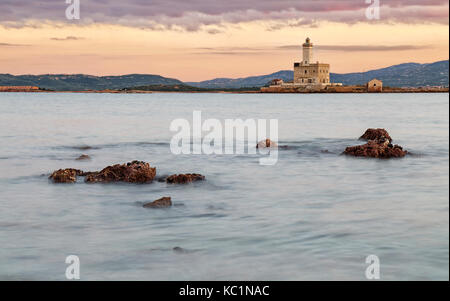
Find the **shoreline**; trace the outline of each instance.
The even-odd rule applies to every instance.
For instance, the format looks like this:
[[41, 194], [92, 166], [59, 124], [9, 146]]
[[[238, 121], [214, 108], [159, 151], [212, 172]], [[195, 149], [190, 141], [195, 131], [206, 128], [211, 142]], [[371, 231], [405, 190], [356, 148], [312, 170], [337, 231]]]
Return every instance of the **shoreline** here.
[[114, 90], [102, 90], [72, 91], [60, 91], [38, 90], [18, 90], [0, 91], [0, 93], [84, 93], [97, 94], [95, 93], [104, 94], [141, 94], [164, 93], [171, 93], [204, 94], [208, 93], [219, 94], [386, 94], [409, 93], [449, 93], [449, 88], [419, 88], [415, 89], [411, 88], [386, 88], [385, 90], [376, 92], [371, 92], [359, 90], [331, 91], [324, 90], [322, 91], [293, 91], [289, 90], [285, 91], [278, 90], [274, 91], [260, 91], [251, 90], [245, 91], [196, 91], [156, 91], [130, 90], [126, 91]]

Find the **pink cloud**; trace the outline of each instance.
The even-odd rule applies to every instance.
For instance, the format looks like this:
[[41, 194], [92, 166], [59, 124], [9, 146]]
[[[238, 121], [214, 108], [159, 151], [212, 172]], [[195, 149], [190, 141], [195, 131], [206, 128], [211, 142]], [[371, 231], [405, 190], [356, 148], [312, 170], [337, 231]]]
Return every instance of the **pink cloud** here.
[[[81, 17], [80, 24], [99, 23], [120, 24], [162, 30], [177, 27], [192, 31], [198, 30], [205, 25], [218, 25], [226, 23], [237, 23], [258, 20], [271, 20], [280, 21], [279, 29], [288, 20], [297, 20], [297, 26], [310, 26], [319, 21], [331, 21], [347, 23], [367, 22], [364, 12], [368, 5], [362, 0], [245, 0], [154, 0], [150, 1], [140, 0], [81, 0]], [[380, 22], [430, 22], [448, 24], [448, 0], [379, 0], [382, 5]], [[61, 0], [41, 0], [37, 1], [19, 0], [0, 0], [0, 24], [11, 26], [22, 26], [27, 20], [71, 22], [65, 19], [65, 11], [67, 4]], [[210, 30], [211, 34], [219, 33], [219, 30]], [[295, 26], [295, 22], [291, 23], [284, 26]]]

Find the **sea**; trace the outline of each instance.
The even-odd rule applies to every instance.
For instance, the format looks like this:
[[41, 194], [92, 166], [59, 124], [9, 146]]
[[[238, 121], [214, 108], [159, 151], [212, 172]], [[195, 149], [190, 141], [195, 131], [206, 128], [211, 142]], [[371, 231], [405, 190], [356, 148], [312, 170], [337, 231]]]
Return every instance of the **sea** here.
[[[449, 280], [449, 93], [430, 94], [255, 94], [195, 93], [110, 94], [88, 93], [0, 93], [0, 280], [68, 280], [67, 272], [77, 258], [80, 280], [365, 280], [377, 270], [379, 280]], [[247, 153], [175, 154], [170, 144], [176, 132], [171, 130], [172, 121], [182, 119], [194, 128], [194, 111], [201, 112], [202, 120], [213, 119], [222, 124], [227, 120], [277, 120], [277, 139], [280, 146], [275, 164], [260, 164], [264, 154], [252, 153], [254, 145], [249, 143]], [[62, 168], [74, 168], [91, 171], [135, 160], [145, 161], [157, 169], [157, 177], [181, 173], [200, 173], [207, 180], [184, 185], [172, 185], [156, 181], [150, 184], [111, 183], [107, 184], [85, 184], [81, 176], [75, 184], [54, 184], [47, 178], [53, 171]], [[365, 143], [357, 139], [369, 128], [385, 128], [397, 144], [410, 152], [402, 159], [374, 159], [342, 156], [345, 147]], [[165, 196], [172, 197], [173, 207], [160, 209], [143, 208], [143, 204]], [[92, 160], [80, 161], [75, 159], [84, 154], [89, 155]], [[252, 141], [246, 138], [236, 144]]]

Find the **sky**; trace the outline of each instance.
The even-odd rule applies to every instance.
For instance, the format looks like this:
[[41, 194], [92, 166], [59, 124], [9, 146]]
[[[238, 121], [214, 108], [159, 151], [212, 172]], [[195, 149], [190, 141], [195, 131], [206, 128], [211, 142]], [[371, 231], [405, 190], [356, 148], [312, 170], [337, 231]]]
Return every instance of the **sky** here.
[[[242, 77], [267, 74], [281, 70], [292, 70], [294, 62], [302, 60], [301, 45], [308, 36], [315, 45], [314, 60], [331, 64], [331, 72], [340, 73], [359, 72], [407, 62], [427, 63], [449, 59], [449, 0], [237, 0], [80, 0], [80, 19], [67, 19], [66, 10], [78, 0], [0, 0], [0, 73], [21, 74], [65, 74], [118, 75], [135, 73], [160, 75], [187, 81], [198, 81], [221, 77]], [[375, 13], [374, 7], [379, 7], [379, 19]]]

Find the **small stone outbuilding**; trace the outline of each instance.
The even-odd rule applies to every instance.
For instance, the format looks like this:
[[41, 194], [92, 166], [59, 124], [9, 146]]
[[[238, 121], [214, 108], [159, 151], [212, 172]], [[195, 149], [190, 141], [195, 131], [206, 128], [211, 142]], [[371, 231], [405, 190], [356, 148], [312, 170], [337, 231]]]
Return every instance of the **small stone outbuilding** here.
[[382, 92], [383, 86], [383, 84], [381, 80], [375, 79], [371, 79], [366, 85], [367, 91], [370, 92]]

